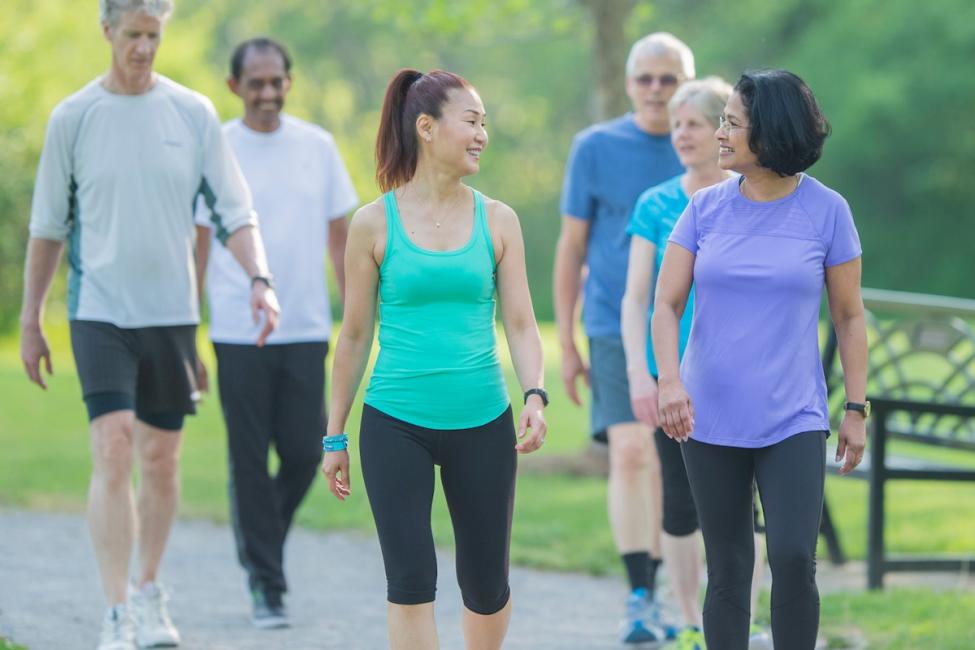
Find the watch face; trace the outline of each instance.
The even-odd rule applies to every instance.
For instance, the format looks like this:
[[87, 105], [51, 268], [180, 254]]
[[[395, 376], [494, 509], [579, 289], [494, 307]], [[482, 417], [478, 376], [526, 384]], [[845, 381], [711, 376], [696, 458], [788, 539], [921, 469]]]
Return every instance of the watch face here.
[[864, 404], [864, 410], [863, 412], [865, 417], [869, 417], [871, 413], [871, 404], [868, 400]]

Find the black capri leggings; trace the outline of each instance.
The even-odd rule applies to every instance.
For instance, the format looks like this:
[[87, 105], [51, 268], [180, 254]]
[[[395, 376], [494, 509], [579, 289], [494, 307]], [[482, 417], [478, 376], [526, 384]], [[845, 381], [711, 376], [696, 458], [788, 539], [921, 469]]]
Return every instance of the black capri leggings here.
[[708, 568], [708, 584], [704, 607], [704, 632], [708, 650], [746, 650], [748, 646], [751, 579], [754, 561], [752, 506], [752, 483], [757, 483], [765, 517], [768, 556], [773, 582], [771, 597], [771, 620], [774, 647], [792, 650], [814, 650], [819, 622], [819, 597], [815, 579], [815, 552], [822, 510], [825, 473], [825, 431], [811, 431], [794, 435], [774, 445], [753, 449], [705, 444], [692, 439], [682, 444], [688, 476], [702, 527]]
[[[681, 449], [681, 444], [668, 436], [659, 428], [653, 433], [660, 463], [663, 489], [663, 507], [662, 528], [666, 534], [676, 537], [683, 537], [695, 533], [699, 527], [697, 512], [694, 502]], [[756, 533], [764, 533], [765, 529], [759, 513], [757, 499], [753, 499], [753, 513], [754, 529]]]
[[434, 486], [434, 465], [440, 465], [441, 481], [453, 524], [457, 578], [465, 606], [476, 614], [489, 615], [500, 611], [509, 600], [508, 566], [517, 459], [514, 447], [516, 440], [511, 408], [494, 420], [482, 426], [467, 429], [441, 430], [412, 425], [364, 404], [359, 439], [363, 479], [376, 524], [386, 572], [388, 602], [410, 606], [435, 601], [437, 566], [430, 520]]

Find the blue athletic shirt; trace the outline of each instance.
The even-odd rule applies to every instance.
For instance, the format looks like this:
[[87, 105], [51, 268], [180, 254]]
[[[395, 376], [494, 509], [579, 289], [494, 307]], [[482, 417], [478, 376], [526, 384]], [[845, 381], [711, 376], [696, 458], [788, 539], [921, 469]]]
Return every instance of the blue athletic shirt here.
[[[669, 237], [677, 221], [689, 203], [689, 199], [684, 190], [681, 182], [684, 175], [682, 174], [644, 192], [638, 200], [626, 231], [630, 235], [636, 235], [652, 243], [656, 248], [656, 256], [654, 270], [654, 279], [658, 276]], [[679, 353], [682, 358], [690, 333], [694, 300], [693, 289], [689, 294], [679, 329]], [[655, 377], [659, 375], [648, 330], [646, 353], [649, 373]], [[650, 302], [649, 314], [652, 318], [654, 300]]]
[[629, 113], [618, 118], [591, 126], [575, 136], [568, 159], [561, 198], [561, 214], [590, 221], [590, 229], [586, 260], [588, 271], [583, 298], [583, 324], [588, 337], [620, 336], [620, 307], [624, 291], [630, 243], [626, 228], [637, 199], [643, 191], [681, 173], [683, 169], [672, 146], [669, 135], [650, 135], [636, 125], [633, 114]]

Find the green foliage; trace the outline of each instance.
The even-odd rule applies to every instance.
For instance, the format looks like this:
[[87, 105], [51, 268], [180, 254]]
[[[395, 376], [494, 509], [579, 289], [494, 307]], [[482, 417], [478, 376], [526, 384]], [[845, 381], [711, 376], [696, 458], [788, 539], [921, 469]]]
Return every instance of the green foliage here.
[[[310, 6], [297, 0], [210, 0], [204, 3], [179, 2], [158, 58], [159, 71], [210, 96], [225, 119], [240, 114], [239, 102], [224, 86], [230, 52], [238, 41], [263, 33], [278, 37], [293, 50], [296, 80], [288, 110], [332, 130], [363, 200], [376, 197], [372, 149], [386, 80], [400, 67], [443, 67], [462, 73], [480, 89], [487, 107], [491, 145], [473, 185], [513, 206], [521, 216], [528, 250], [528, 269], [538, 316], [551, 318], [551, 269], [558, 224], [558, 201], [565, 158], [573, 134], [592, 120], [591, 18], [580, 0], [470, 0], [417, 0], [406, 5], [388, 0], [337, 0]], [[865, 250], [864, 276], [866, 285], [975, 297], [965, 265], [975, 226], [967, 213], [975, 202], [975, 185], [965, 181], [974, 170], [975, 124], [967, 115], [975, 101], [975, 87], [963, 72], [975, 56], [975, 5], [967, 0], [920, 3], [897, 0], [878, 5], [860, 0], [840, 4], [823, 0], [743, 0], [731, 7], [703, 0], [637, 1], [625, 26], [629, 40], [662, 28], [680, 35], [697, 51], [699, 74], [719, 73], [733, 81], [745, 67], [776, 66], [795, 70], [812, 85], [835, 129], [822, 160], [811, 171], [849, 199], [860, 228]], [[108, 49], [99, 32], [94, 4], [69, 11], [57, 0], [9, 0], [0, 5], [0, 329], [16, 320], [30, 193], [47, 117], [55, 104], [108, 67]]]
[[975, 289], [969, 281], [969, 248], [975, 236], [975, 221], [969, 217], [975, 198], [975, 186], [967, 179], [975, 169], [975, 122], [967, 115], [975, 101], [975, 88], [964, 62], [975, 60], [975, 5], [967, 0], [920, 3], [897, 0], [879, 5], [861, 0], [842, 3], [819, 0], [747, 0], [714, 12], [704, 0], [659, 0], [658, 20], [686, 38], [698, 55], [698, 75], [718, 73], [734, 81], [744, 68], [785, 67], [802, 76], [815, 92], [834, 128], [821, 161], [810, 171], [849, 199], [864, 246], [864, 285], [972, 297]]

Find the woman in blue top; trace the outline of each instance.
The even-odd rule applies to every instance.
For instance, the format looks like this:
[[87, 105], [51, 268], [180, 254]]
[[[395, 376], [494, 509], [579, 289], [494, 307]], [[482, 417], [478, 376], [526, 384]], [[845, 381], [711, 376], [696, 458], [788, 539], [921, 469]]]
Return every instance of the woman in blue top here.
[[[462, 178], [476, 173], [488, 141], [484, 107], [478, 94], [463, 78], [440, 69], [426, 74], [404, 68], [395, 75], [387, 87], [377, 141], [377, 180], [385, 195], [360, 209], [351, 222], [345, 257], [347, 279], [344, 316], [333, 367], [331, 408], [322, 469], [332, 493], [342, 501], [350, 495], [349, 462], [343, 431], [369, 356], [378, 310], [380, 350], [364, 400], [359, 440], [363, 479], [375, 520], [386, 571], [390, 647], [394, 650], [432, 650], [439, 647], [433, 608], [438, 573], [430, 519], [437, 465], [454, 530], [457, 576], [464, 603], [464, 634], [468, 648], [500, 649], [511, 613], [508, 563], [517, 453], [537, 451], [545, 437], [542, 349], [527, 282], [524, 245], [515, 211], [465, 185]], [[504, 328], [516, 373], [525, 393], [517, 432], [496, 349], [495, 332], [496, 297], [501, 304]]]
[[[725, 180], [735, 175], [718, 167], [718, 144], [713, 134], [724, 106], [732, 92], [731, 86], [716, 76], [682, 84], [669, 103], [672, 142], [686, 172], [645, 191], [636, 204], [627, 232], [632, 236], [625, 294], [622, 304], [622, 332], [626, 353], [631, 405], [635, 416], [652, 428], [660, 462], [663, 487], [662, 555], [685, 626], [679, 636], [680, 648], [690, 650], [703, 649], [702, 616], [699, 595], [701, 557], [697, 517], [679, 444], [664, 434], [657, 417], [657, 369], [649, 336], [649, 315], [653, 313], [652, 290], [671, 231], [694, 193], [703, 188]], [[684, 350], [690, 330], [693, 298], [691, 294], [680, 322], [680, 353]], [[754, 572], [753, 599], [757, 597], [764, 573], [764, 562], [759, 558]], [[769, 637], [766, 632], [754, 627], [751, 636], [755, 646]], [[756, 534], [756, 554], [761, 553], [762, 537]]]

